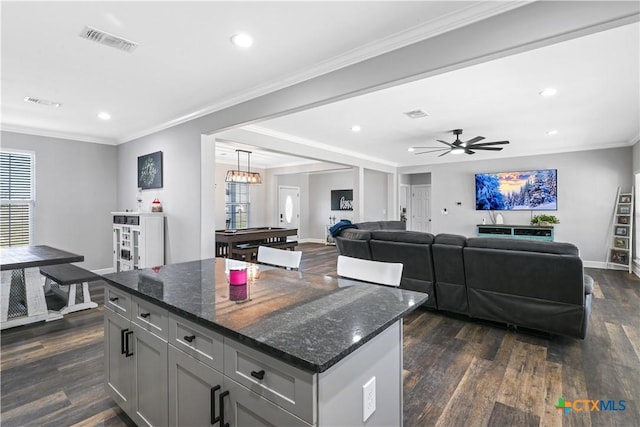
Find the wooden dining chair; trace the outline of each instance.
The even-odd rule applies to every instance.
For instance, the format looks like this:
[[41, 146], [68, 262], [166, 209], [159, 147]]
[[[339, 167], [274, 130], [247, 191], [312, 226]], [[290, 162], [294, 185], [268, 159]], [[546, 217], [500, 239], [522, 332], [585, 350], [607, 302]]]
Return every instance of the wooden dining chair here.
[[400, 285], [403, 268], [403, 263], [394, 263], [369, 260], [339, 255], [337, 262], [337, 272], [338, 276], [379, 284], [397, 287]]
[[293, 251], [263, 246], [259, 246], [258, 249], [257, 259], [258, 263], [273, 265], [290, 269], [298, 269], [300, 264], [302, 253], [301, 251]]

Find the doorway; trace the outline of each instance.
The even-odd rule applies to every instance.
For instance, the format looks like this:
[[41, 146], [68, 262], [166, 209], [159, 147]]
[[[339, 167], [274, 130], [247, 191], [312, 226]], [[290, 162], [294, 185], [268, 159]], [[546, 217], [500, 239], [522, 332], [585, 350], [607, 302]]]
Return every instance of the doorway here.
[[297, 236], [291, 236], [298, 239], [300, 234], [299, 226], [300, 224], [300, 188], [291, 186], [278, 186], [278, 227], [291, 228], [299, 229], [298, 230]]
[[411, 190], [410, 185], [404, 184], [399, 184], [399, 210], [400, 220], [406, 222], [406, 229], [409, 230], [411, 229], [411, 219], [410, 198]]
[[430, 205], [431, 185], [411, 185], [411, 221], [410, 226], [412, 231], [417, 231], [431, 233], [431, 210]]

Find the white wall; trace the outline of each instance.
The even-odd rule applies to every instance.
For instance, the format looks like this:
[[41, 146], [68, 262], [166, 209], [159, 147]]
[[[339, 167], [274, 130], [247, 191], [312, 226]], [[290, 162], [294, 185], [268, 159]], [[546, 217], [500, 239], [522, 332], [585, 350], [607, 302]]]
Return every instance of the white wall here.
[[201, 259], [201, 132], [193, 121], [164, 130], [118, 146], [118, 159], [117, 163], [118, 179], [118, 196], [117, 200], [118, 210], [134, 209], [136, 205], [137, 179], [137, 157], [157, 151], [163, 151], [163, 189], [143, 190], [143, 208], [148, 209], [153, 198], [158, 197], [162, 203], [165, 214], [165, 260], [166, 264]]
[[[558, 169], [558, 210], [550, 213], [555, 215], [562, 221], [555, 229], [556, 241], [572, 242], [578, 246], [583, 260], [599, 263], [605, 262], [617, 186], [627, 191], [631, 189], [632, 147], [621, 148], [482, 161], [471, 161], [413, 168], [402, 168], [401, 173], [431, 172], [432, 182], [432, 233], [454, 233], [469, 236], [475, 235], [475, 225], [480, 224], [483, 218], [490, 224], [488, 212], [475, 210], [475, 173], [543, 169]], [[502, 211], [506, 224], [529, 224], [531, 212]], [[444, 207], [449, 213], [445, 216], [439, 213]], [[462, 201], [461, 207], [455, 204]]]
[[8, 132], [1, 132], [3, 150], [17, 149], [35, 152], [36, 172], [36, 199], [34, 223], [34, 245], [47, 245], [83, 255], [86, 260], [79, 265], [92, 270], [98, 270], [112, 267], [112, 219], [110, 212], [116, 210], [116, 196], [118, 176], [116, 174], [116, 147], [114, 146]]
[[388, 174], [381, 172], [368, 169], [364, 169], [364, 216], [361, 221], [373, 221], [386, 220], [388, 216]]
[[324, 239], [324, 227], [329, 224], [329, 217], [335, 216], [337, 220], [344, 219], [354, 220], [354, 211], [335, 211], [331, 210], [331, 190], [353, 189], [353, 174], [351, 170], [345, 170], [327, 173], [320, 173], [309, 175], [309, 191], [312, 196], [309, 199], [309, 237], [317, 239]]

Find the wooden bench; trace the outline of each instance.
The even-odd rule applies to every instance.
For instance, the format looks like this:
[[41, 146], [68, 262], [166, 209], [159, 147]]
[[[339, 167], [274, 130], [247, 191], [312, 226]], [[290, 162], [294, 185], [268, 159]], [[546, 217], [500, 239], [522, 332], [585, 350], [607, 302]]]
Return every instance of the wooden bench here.
[[249, 261], [255, 260], [257, 257], [258, 246], [265, 246], [277, 248], [282, 249], [295, 250], [298, 243], [297, 241], [282, 241], [280, 242], [272, 242], [268, 243], [262, 242], [254, 244], [242, 244], [238, 245], [233, 248], [234, 258]]
[[[101, 277], [90, 271], [71, 264], [59, 264], [39, 268], [40, 272], [45, 278], [45, 293], [50, 291], [66, 300], [67, 304], [60, 310], [60, 314], [67, 314], [73, 312], [98, 307], [96, 303], [91, 301], [88, 283], [92, 281], [100, 280]], [[83, 302], [76, 304], [76, 285], [82, 284], [82, 296]], [[68, 289], [62, 289], [63, 287]]]

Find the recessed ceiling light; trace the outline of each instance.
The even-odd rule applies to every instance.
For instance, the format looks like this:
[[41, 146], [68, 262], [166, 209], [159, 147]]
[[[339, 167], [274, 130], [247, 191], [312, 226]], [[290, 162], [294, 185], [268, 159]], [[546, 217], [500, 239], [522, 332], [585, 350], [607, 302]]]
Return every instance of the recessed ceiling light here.
[[110, 120], [111, 118], [110, 114], [106, 112], [101, 112], [97, 114], [98, 115], [96, 116], [102, 120]]
[[240, 33], [233, 35], [231, 38], [231, 42], [235, 45], [239, 47], [246, 48], [251, 47], [253, 43], [253, 40], [251, 36], [245, 33]]
[[557, 92], [558, 91], [554, 88], [546, 88], [540, 92], [539, 93], [541, 96], [548, 97], [555, 95]]
[[558, 134], [558, 130], [557, 130], [553, 129], [555, 130], [550, 130], [545, 134], [550, 135], [554, 135]]
[[410, 152], [414, 152], [415, 150], [415, 148], [413, 147], [409, 147], [407, 151]]
[[361, 127], [359, 125], [356, 125], [352, 126], [351, 130], [354, 132], [359, 132], [361, 131]]

